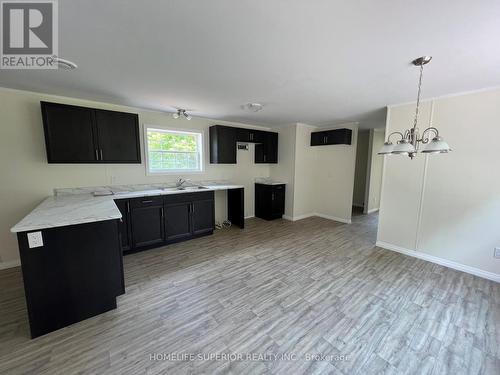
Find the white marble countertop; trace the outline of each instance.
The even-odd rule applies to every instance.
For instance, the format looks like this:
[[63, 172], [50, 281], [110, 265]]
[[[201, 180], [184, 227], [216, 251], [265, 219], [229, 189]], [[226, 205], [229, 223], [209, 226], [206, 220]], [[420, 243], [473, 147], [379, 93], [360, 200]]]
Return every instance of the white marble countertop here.
[[270, 185], [286, 185], [286, 183], [284, 182], [277, 181], [267, 178], [257, 178], [259, 179], [255, 179], [255, 183], [259, 184]]
[[225, 190], [243, 188], [243, 185], [237, 185], [227, 184], [225, 185], [204, 185], [207, 189], [166, 190], [156, 189], [137, 191], [120, 191], [115, 194], [106, 196], [94, 196], [88, 193], [82, 194], [68, 194], [52, 196], [47, 198], [10, 230], [15, 233], [20, 232], [39, 230], [50, 228], [108, 220], [116, 219], [120, 219], [122, 216], [113, 200], [120, 199], [143, 197], [157, 195], [165, 195], [191, 193], [209, 191]]

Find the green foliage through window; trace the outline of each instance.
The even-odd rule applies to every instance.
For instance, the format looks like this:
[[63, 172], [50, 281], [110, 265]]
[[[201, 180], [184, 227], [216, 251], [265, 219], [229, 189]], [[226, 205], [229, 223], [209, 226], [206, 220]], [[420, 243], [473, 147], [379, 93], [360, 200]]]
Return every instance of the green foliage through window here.
[[180, 170], [201, 170], [201, 134], [177, 132], [161, 131], [153, 129], [147, 129], [148, 152], [149, 170], [153, 172], [157, 171]]

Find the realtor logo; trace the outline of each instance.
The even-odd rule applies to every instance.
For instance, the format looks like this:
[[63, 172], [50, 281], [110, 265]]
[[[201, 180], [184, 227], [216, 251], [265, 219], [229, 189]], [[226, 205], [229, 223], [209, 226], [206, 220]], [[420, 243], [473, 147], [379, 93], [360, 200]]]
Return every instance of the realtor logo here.
[[58, 25], [57, 0], [5, 0], [0, 2], [1, 36], [1, 45], [0, 68], [5, 69], [57, 69], [57, 65], [54, 60], [58, 53]]

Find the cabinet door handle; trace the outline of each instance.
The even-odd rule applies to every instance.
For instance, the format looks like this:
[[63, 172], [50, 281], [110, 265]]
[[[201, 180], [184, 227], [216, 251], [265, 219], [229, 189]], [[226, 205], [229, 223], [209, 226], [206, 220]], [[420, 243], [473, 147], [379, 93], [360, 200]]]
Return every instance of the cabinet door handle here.
[[264, 153], [263, 159], [264, 157], [264, 163], [266, 160], [266, 155]]
[[103, 152], [101, 148], [100, 150], [100, 159], [102, 162], [103, 158]]
[[130, 213], [130, 203], [131, 202], [127, 201], [127, 212]]
[[272, 194], [272, 199], [274, 202], [275, 197], [274, 192]]
[[190, 204], [192, 205], [192, 213], [194, 213], [195, 212], [195, 208], [194, 203]]
[[154, 201], [152, 200], [144, 200], [140, 202], [144, 204], [148, 203], [152, 203]]
[[99, 156], [98, 151], [99, 150], [95, 149], [95, 154], [96, 160], [99, 160]]
[[165, 208], [161, 207], [161, 216], [163, 219], [164, 215], [164, 209]]

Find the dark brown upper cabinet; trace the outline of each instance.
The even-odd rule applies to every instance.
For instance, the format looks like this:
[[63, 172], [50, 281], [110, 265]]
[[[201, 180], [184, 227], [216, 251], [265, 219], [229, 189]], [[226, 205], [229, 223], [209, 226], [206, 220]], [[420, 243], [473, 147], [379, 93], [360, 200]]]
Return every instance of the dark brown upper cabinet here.
[[210, 163], [215, 164], [236, 164], [236, 150], [237, 128], [218, 125], [209, 127], [210, 149]]
[[138, 118], [137, 114], [103, 110], [49, 102], [41, 102], [42, 114], [48, 163], [141, 163]]
[[264, 131], [244, 128], [240, 128], [218, 125], [210, 126], [210, 163], [215, 164], [236, 164], [236, 142], [255, 143], [255, 163], [278, 163], [278, 133]]
[[261, 143], [255, 143], [255, 163], [278, 163], [278, 133], [270, 132], [264, 132], [264, 141]]
[[323, 131], [315, 132], [311, 133], [311, 139], [310, 146], [335, 145], [340, 144], [351, 145], [352, 131], [351, 129], [341, 128], [343, 129], [338, 129]]

